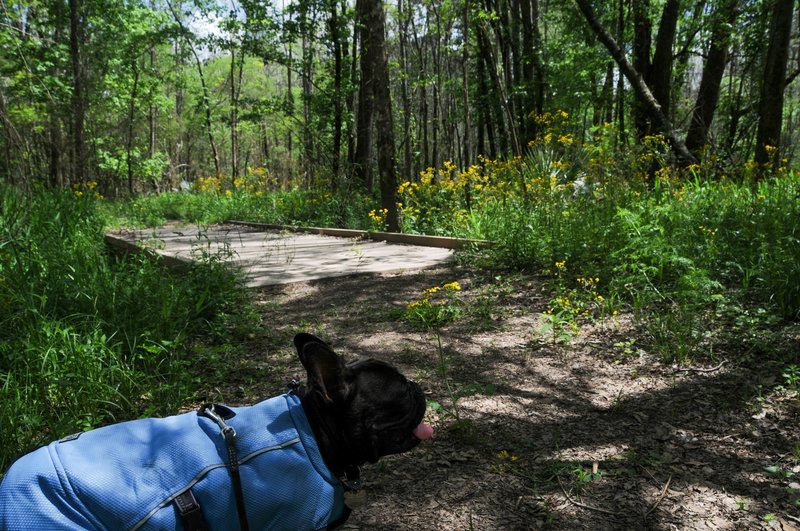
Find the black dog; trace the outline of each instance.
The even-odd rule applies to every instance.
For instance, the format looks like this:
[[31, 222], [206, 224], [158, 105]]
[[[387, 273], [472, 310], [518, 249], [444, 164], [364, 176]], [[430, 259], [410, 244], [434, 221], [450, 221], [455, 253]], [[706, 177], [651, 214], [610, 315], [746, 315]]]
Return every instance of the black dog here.
[[160, 419], [146, 419], [113, 425], [68, 437], [24, 456], [10, 468], [0, 485], [0, 530], [63, 529], [257, 529], [294, 530], [335, 528], [345, 520], [350, 510], [342, 503], [344, 490], [359, 488], [358, 466], [366, 462], [376, 462], [381, 456], [408, 451], [432, 435], [432, 427], [421, 423], [426, 404], [421, 389], [385, 362], [369, 359], [347, 364], [321, 340], [309, 334], [298, 334], [293, 341], [308, 375], [307, 390], [297, 383], [292, 392], [250, 407], [236, 408], [206, 404], [198, 412]]

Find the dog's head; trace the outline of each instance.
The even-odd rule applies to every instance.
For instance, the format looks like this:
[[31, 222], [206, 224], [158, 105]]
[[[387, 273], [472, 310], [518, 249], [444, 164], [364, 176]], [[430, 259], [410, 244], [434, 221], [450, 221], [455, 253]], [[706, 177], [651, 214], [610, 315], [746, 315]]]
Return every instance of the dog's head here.
[[424, 396], [418, 384], [409, 381], [391, 365], [375, 359], [366, 359], [347, 364], [324, 342], [313, 335], [302, 333], [293, 338], [300, 359], [308, 374], [306, 394], [302, 402], [326, 462], [334, 472], [339, 473], [349, 467], [376, 461], [383, 456], [408, 451], [433, 434], [432, 428], [422, 422], [426, 406]]

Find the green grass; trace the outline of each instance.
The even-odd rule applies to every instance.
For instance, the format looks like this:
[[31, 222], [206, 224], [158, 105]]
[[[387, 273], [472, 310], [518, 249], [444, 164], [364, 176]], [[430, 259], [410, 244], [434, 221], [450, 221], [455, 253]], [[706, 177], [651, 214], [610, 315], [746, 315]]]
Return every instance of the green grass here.
[[12, 187], [0, 185], [0, 379], [0, 470], [24, 449], [106, 423], [134, 418], [147, 414], [172, 412], [192, 393], [192, 382], [186, 369], [187, 338], [212, 329], [214, 322], [246, 305], [246, 298], [236, 278], [212, 257], [180, 276], [167, 275], [162, 267], [147, 258], [132, 257], [122, 260], [110, 255], [103, 242], [103, 228], [113, 221], [102, 215], [97, 198], [66, 191], [35, 190], [29, 197]]

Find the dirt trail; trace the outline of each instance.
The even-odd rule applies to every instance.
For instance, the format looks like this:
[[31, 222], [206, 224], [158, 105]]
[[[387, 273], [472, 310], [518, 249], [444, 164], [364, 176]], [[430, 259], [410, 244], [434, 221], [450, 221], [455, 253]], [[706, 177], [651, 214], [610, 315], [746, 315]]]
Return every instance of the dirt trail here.
[[466, 268], [446, 267], [423, 272], [338, 278], [264, 288], [255, 293], [268, 334], [254, 339], [237, 360], [237, 379], [218, 391], [228, 403], [249, 403], [281, 392], [289, 378], [304, 378], [291, 349], [291, 336], [300, 329], [320, 335], [348, 357], [374, 356], [391, 362], [424, 386], [429, 399], [450, 410], [451, 404], [437, 368], [437, 351], [430, 335], [416, 330], [396, 315], [427, 288], [458, 280], [463, 288], [459, 295], [473, 311], [441, 332], [446, 353], [452, 360], [449, 375], [454, 385], [472, 385], [457, 404], [465, 427], [452, 431], [453, 418], [430, 410], [428, 417], [437, 430], [433, 438], [409, 454], [387, 458], [362, 470], [367, 492], [348, 523], [347, 529], [423, 530], [454, 529], [800, 529], [800, 402], [777, 392], [756, 399], [757, 384], [776, 378], [768, 370], [744, 379], [731, 364], [705, 371], [677, 371], [649, 352], [629, 315], [582, 327], [582, 334], [566, 348], [539, 339], [534, 331], [552, 296], [535, 277], [499, 282]]

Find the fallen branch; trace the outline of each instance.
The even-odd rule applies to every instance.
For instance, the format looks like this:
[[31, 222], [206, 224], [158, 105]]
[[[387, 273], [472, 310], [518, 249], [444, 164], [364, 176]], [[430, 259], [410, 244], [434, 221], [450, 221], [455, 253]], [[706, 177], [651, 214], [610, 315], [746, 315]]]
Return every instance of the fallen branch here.
[[680, 372], [678, 371], [687, 372], [697, 372], [708, 373], [716, 371], [723, 367], [727, 362], [727, 360], [721, 362], [718, 366], [711, 368], [695, 368], [691, 367], [685, 368], [678, 368], [673, 372]]
[[643, 516], [645, 521], [649, 515], [649, 514], [653, 512], [664, 498], [672, 479], [671, 473], [660, 495], [654, 504]]
[[619, 515], [619, 513], [596, 507], [579, 502], [571, 498], [561, 481], [560, 476], [556, 474], [556, 478], [562, 491], [569, 502], [579, 507], [599, 512], [610, 515], [617, 516]]

